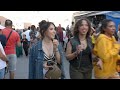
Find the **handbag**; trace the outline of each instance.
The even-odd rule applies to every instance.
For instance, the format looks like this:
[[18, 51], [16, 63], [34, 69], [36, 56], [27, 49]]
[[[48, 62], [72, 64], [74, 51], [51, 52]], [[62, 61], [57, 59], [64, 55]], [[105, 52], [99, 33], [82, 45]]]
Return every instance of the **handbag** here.
[[[60, 79], [61, 75], [61, 71], [57, 64], [57, 62], [56, 64], [53, 60], [52, 62], [52, 68], [48, 68], [50, 69], [46, 72], [45, 77], [49, 79]], [[49, 61], [48, 61], [49, 63], [51, 62]]]

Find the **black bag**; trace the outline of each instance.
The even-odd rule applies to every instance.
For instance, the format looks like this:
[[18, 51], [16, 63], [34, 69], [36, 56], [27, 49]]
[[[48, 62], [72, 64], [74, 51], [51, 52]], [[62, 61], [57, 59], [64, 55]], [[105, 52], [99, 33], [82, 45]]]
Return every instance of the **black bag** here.
[[6, 45], [7, 39], [5, 35], [1, 34], [0, 36], [0, 40], [3, 47], [3, 49]]

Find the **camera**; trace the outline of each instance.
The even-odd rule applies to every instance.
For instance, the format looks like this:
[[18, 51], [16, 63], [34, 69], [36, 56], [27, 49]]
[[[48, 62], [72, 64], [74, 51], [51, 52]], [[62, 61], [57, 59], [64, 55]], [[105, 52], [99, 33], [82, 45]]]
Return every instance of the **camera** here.
[[48, 61], [47, 62], [48, 67], [49, 66], [53, 66], [54, 65], [54, 61], [50, 60]]

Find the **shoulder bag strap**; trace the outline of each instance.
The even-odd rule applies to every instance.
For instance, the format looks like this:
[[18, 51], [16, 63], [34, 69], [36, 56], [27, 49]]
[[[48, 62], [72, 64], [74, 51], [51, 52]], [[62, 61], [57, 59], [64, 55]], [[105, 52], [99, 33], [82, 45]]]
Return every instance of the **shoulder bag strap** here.
[[6, 42], [6, 44], [9, 38], [12, 33], [12, 29], [11, 32], [10, 32]]

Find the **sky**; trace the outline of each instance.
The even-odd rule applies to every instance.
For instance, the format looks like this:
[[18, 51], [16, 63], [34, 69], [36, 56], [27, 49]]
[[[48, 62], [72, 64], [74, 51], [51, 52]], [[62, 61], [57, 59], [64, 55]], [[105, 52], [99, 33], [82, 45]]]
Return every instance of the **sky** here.
[[72, 20], [72, 15], [74, 12], [78, 12], [76, 11], [0, 11], [0, 16], [3, 16], [7, 18], [12, 20], [14, 25], [17, 27], [15, 28], [20, 28], [24, 27], [23, 23], [26, 22], [32, 23], [33, 24], [37, 26], [38, 25], [38, 21], [39, 22], [42, 20], [48, 20], [52, 22], [55, 22], [53, 23], [57, 26], [60, 24], [64, 27], [66, 28], [66, 26], [71, 24]]

